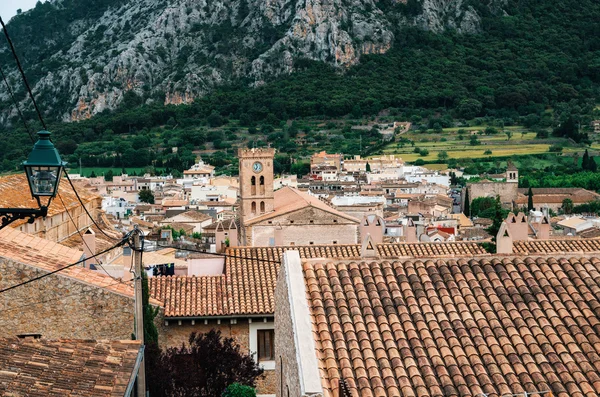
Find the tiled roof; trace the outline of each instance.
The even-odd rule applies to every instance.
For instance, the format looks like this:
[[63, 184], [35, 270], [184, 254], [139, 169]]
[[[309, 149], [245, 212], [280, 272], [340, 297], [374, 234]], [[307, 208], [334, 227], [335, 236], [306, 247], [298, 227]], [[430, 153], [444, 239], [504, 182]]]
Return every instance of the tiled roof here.
[[387, 396], [471, 396], [484, 395], [496, 397], [507, 394], [550, 390], [555, 397], [598, 396], [600, 386], [600, 258], [538, 259], [524, 257], [513, 259], [454, 260], [354, 263], [303, 264], [316, 348], [325, 396], [335, 396], [339, 380], [345, 379], [352, 397]]
[[226, 315], [231, 313], [227, 296], [226, 275], [220, 275], [218, 276], [161, 276], [149, 278], [149, 286], [152, 297], [164, 303], [165, 313], [165, 317], [197, 317]]
[[[0, 207], [5, 208], [38, 208], [37, 202], [32, 198], [26, 177], [23, 173], [0, 177]], [[59, 186], [58, 191], [67, 209], [69, 209], [80, 206], [79, 202], [67, 180], [62, 180]], [[56, 198], [52, 202], [48, 209], [48, 216], [53, 216], [60, 213], [64, 213], [65, 209], [60, 199]], [[82, 188], [78, 192], [83, 202], [86, 203], [100, 197]], [[16, 227], [26, 222], [25, 220], [17, 220], [10, 225]]]
[[486, 255], [487, 253], [480, 244], [472, 242], [445, 242], [443, 243], [410, 243], [378, 244], [379, 255], [383, 258], [416, 257], [421, 258], [430, 258], [441, 257], [446, 258], [450, 256], [467, 256]]
[[331, 207], [315, 197], [288, 186], [286, 186], [274, 192], [274, 201], [275, 211], [261, 215], [248, 221], [247, 224], [252, 224], [293, 212], [311, 206], [336, 215], [356, 223], [361, 223], [358, 219], [346, 214]]
[[[82, 257], [81, 251], [10, 228], [0, 229], [0, 256], [47, 271], [52, 271], [79, 261]], [[68, 277], [82, 282], [130, 297], [134, 295], [133, 288], [127, 284], [118, 283], [112, 278], [102, 273], [78, 266], [73, 266], [56, 273], [60, 276]]]
[[513, 244], [515, 254], [527, 255], [531, 254], [572, 253], [600, 253], [600, 239], [568, 239], [563, 240], [543, 240], [515, 241]]
[[[302, 259], [322, 258], [356, 260], [360, 259], [361, 245], [311, 245], [305, 246], [270, 247], [231, 247], [226, 250], [225, 274], [216, 276], [174, 276], [149, 278], [149, 283], [151, 296], [164, 304], [166, 317], [203, 317], [233, 315], [254, 315], [265, 314], [272, 315], [274, 311], [274, 293], [277, 275], [284, 252], [288, 250], [298, 250]], [[468, 256], [487, 254], [475, 243], [413, 243], [379, 244], [377, 249], [383, 257], [403, 257]]]
[[140, 349], [140, 342], [128, 340], [122, 341], [58, 340], [11, 339], [0, 338], [0, 396], [80, 396], [109, 397], [124, 396], [133, 374]]

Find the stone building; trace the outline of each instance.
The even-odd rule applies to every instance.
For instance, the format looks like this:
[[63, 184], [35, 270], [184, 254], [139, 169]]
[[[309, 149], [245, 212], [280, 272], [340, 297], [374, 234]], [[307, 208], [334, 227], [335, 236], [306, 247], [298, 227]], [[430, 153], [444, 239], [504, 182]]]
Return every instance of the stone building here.
[[[78, 266], [73, 266], [34, 282], [0, 293], [0, 327], [3, 336], [15, 336], [25, 334], [35, 334], [47, 339], [69, 338], [74, 339], [95, 339], [121, 340], [130, 339], [134, 328], [134, 292], [131, 285], [112, 278], [102, 273]], [[0, 289], [4, 289], [79, 261], [82, 257], [82, 252], [41, 238], [23, 233], [15, 229], [5, 228], [0, 231]]]
[[[14, 221], [10, 226], [24, 232], [55, 242], [61, 242], [78, 231], [84, 230], [91, 226], [92, 222], [85, 212], [67, 181], [63, 181], [59, 185], [58, 192], [59, 196], [54, 199], [48, 209], [48, 216], [44, 218], [36, 218], [34, 222], [30, 224], [23, 220]], [[38, 208], [38, 204], [31, 196], [25, 173], [6, 176], [0, 178], [0, 207], [7, 208]], [[83, 189], [79, 189], [78, 192], [86, 208], [94, 218], [97, 218], [102, 206], [102, 198]], [[71, 223], [67, 210], [73, 219]]]
[[328, 244], [355, 244], [358, 240], [358, 229], [360, 221], [331, 207], [315, 197], [288, 186], [274, 192], [273, 187], [273, 165], [274, 149], [240, 149], [238, 153], [239, 157], [240, 173], [241, 244], [253, 246]]
[[[513, 209], [514, 207], [514, 202], [518, 197], [518, 170], [512, 165], [507, 168], [505, 181], [500, 181], [484, 180], [474, 183], [468, 183], [466, 187], [463, 190], [462, 197], [465, 197], [465, 190], [468, 190], [470, 201], [482, 197], [490, 197], [494, 198], [499, 195], [501, 203], [504, 208]], [[464, 201], [462, 204], [462, 208], [464, 208]]]
[[342, 166], [343, 154], [329, 154], [324, 151], [321, 152], [316, 153], [311, 156], [310, 164], [311, 172], [318, 169], [322, 169], [324, 167], [334, 167], [334, 170], [338, 172], [342, 170]]
[[324, 397], [400, 396], [488, 396], [519, 395], [560, 396], [597, 396], [600, 376], [596, 327], [600, 324], [600, 299], [594, 291], [599, 291], [600, 241], [595, 239], [593, 245], [569, 240], [554, 243], [547, 241], [519, 242], [522, 246], [513, 253], [447, 256], [435, 258], [365, 258], [353, 261], [342, 258], [303, 258], [300, 252], [286, 250], [275, 293], [277, 396]]

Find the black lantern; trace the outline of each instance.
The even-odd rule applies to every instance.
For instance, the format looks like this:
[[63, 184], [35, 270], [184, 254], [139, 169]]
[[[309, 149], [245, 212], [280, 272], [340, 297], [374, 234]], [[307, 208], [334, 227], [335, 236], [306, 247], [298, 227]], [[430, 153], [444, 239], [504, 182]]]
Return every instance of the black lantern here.
[[[38, 203], [40, 209], [32, 209], [12, 208], [4, 209], [0, 208], [0, 215], [2, 223], [0, 228], [3, 228], [15, 220], [28, 218], [28, 223], [33, 223], [36, 217], [46, 217], [49, 204], [56, 195], [58, 190], [58, 186], [66, 163], [62, 161], [58, 152], [50, 140], [50, 132], [41, 130], [38, 134], [39, 140], [35, 143], [34, 147], [27, 160], [23, 164], [32, 196]], [[47, 201], [42, 204], [41, 197], [47, 197]]]

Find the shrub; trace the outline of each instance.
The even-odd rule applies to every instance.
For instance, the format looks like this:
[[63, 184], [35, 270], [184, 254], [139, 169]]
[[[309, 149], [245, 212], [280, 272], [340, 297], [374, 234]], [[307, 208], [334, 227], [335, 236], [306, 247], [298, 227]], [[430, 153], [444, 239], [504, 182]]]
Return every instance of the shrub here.
[[226, 391], [223, 393], [222, 397], [256, 397], [256, 393], [255, 389], [249, 386], [246, 386], [239, 383], [233, 383], [227, 387]]

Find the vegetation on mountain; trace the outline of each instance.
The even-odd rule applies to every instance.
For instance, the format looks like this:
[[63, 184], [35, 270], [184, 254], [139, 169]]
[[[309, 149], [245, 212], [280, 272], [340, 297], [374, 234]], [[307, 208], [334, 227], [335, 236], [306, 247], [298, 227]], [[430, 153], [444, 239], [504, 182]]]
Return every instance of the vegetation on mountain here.
[[[204, 158], [222, 170], [234, 172], [237, 167], [234, 155], [236, 146], [264, 146], [270, 143], [279, 150], [276, 167], [289, 172], [296, 164], [292, 160], [324, 147], [348, 154], [375, 154], [384, 144], [377, 129], [359, 130], [360, 122], [376, 116], [410, 121], [422, 131], [436, 131], [485, 119], [493, 123], [496, 133], [503, 132], [512, 144], [516, 139], [513, 131], [506, 133], [507, 126], [521, 125], [544, 139], [564, 139], [558, 144], [551, 144], [549, 148], [590, 143], [585, 130], [592, 118], [600, 116], [595, 106], [600, 93], [600, 3], [592, 0], [567, 0], [562, 2], [507, 0], [506, 16], [499, 17], [481, 9], [483, 30], [480, 34], [434, 33], [410, 27], [398, 28], [394, 45], [385, 55], [362, 55], [361, 62], [343, 72], [327, 64], [309, 60], [296, 61], [294, 74], [275, 78], [260, 87], [250, 88], [244, 80], [221, 87], [190, 105], [166, 106], [129, 90], [119, 108], [76, 123], [51, 122], [55, 145], [72, 164], [80, 160], [85, 167], [153, 167], [177, 173], [190, 166], [196, 159], [196, 151], [210, 149]], [[14, 117], [11, 128], [0, 127], [6, 143], [0, 171], [14, 170], [30, 148], [27, 136]], [[35, 80], [36, 42], [30, 48], [23, 43], [18, 47], [27, 61], [27, 73]], [[315, 118], [346, 120], [316, 128]], [[475, 148], [486, 139], [473, 135], [466, 139]], [[442, 161], [450, 161], [423, 147], [428, 155]], [[536, 187], [542, 180], [533, 175], [527, 183]], [[306, 139], [308, 149], [300, 149], [296, 139]], [[451, 160], [460, 161], [460, 157], [445, 149]], [[56, 27], [50, 23], [46, 28], [51, 35]], [[98, 4], [98, 12], [111, 0]], [[45, 101], [42, 93], [38, 98], [43, 108]], [[571, 176], [544, 175], [553, 179]], [[31, 111], [27, 111], [28, 120], [34, 119]], [[12, 106], [5, 100], [1, 106]]]

